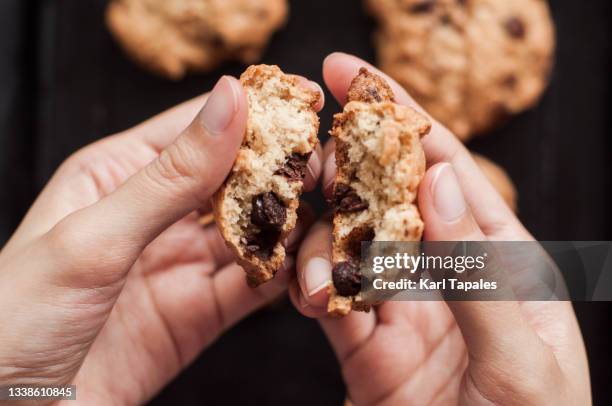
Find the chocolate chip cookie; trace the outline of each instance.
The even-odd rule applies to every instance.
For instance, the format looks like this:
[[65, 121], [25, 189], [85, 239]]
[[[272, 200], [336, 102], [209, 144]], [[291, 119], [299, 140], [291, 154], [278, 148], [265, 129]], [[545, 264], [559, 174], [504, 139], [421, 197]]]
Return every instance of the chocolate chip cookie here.
[[151, 71], [172, 79], [180, 79], [189, 71], [205, 72], [214, 68], [224, 61], [230, 59], [238, 60], [245, 63], [252, 63], [258, 60], [271, 35], [285, 22], [287, 14], [287, 0], [112, 0], [108, 5], [106, 18], [109, 28], [129, 56]]
[[448, 127], [463, 141], [491, 129], [506, 118], [532, 107], [539, 99], [547, 84], [553, 58], [555, 42], [553, 25], [546, 0], [367, 0], [368, 7], [379, 22], [379, 28], [375, 37], [380, 67], [403, 85], [430, 114]]
[[245, 136], [230, 174], [212, 200], [216, 221], [223, 237], [247, 273], [247, 282], [253, 287], [270, 280], [282, 265], [285, 258], [284, 240], [295, 226], [299, 201], [307, 171], [307, 162], [318, 141], [317, 137], [319, 122], [315, 107], [320, 97], [320, 93], [301, 87], [295, 77], [286, 75], [276, 66], [259, 65], [249, 67], [242, 75], [240, 80], [246, 92], [249, 108]]
[[336, 142], [336, 154], [337, 174], [335, 179], [332, 202], [334, 208], [332, 260], [333, 264], [328, 313], [339, 316], [346, 315], [352, 309], [366, 311], [370, 308], [360, 298], [361, 278], [359, 267], [361, 243], [365, 241], [420, 241], [424, 226], [415, 203], [418, 189], [426, 168], [425, 158], [420, 139], [430, 131], [431, 125], [428, 119], [414, 109], [394, 103], [392, 90], [384, 80], [362, 68], [352, 83], [348, 93], [348, 101], [342, 113], [335, 115], [331, 134]]

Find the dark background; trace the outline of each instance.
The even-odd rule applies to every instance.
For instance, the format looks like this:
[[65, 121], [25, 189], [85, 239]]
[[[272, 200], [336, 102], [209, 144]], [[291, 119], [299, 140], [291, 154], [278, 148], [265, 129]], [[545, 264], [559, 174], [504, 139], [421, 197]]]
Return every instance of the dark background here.
[[[0, 246], [6, 241], [33, 200], [58, 165], [73, 151], [95, 140], [131, 126], [175, 104], [210, 89], [221, 73], [238, 75], [245, 67], [232, 63], [206, 76], [193, 76], [177, 84], [151, 76], [126, 59], [105, 29], [103, 18], [105, 0], [0, 0]], [[471, 143], [470, 147], [494, 159], [507, 169], [517, 184], [520, 197], [520, 217], [532, 233], [540, 240], [612, 240], [612, 201], [610, 97], [610, 0], [553, 0], [552, 8], [558, 32], [557, 60], [549, 90], [538, 108], [512, 119], [503, 129]], [[298, 316], [286, 300], [256, 314], [226, 334], [152, 403], [209, 404], [340, 405], [345, 394], [337, 363], [316, 323]], [[374, 62], [374, 52], [371, 45], [372, 21], [365, 15], [357, 0], [294, 0], [289, 25], [275, 36], [262, 62], [279, 64], [286, 71], [301, 74], [321, 83], [321, 60], [330, 52], [342, 49]], [[604, 404], [611, 400], [611, 305], [607, 303], [575, 303], [589, 354], [595, 404]], [[328, 104], [322, 114], [321, 135], [330, 127], [331, 114], [338, 109], [328, 94]], [[323, 205], [317, 194], [309, 198]]]

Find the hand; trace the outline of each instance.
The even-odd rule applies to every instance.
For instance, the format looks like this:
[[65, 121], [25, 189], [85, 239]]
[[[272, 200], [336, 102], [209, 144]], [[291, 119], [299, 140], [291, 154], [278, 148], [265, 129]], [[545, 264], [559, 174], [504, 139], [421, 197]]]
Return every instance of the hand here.
[[[293, 264], [291, 256], [273, 281], [254, 291], [247, 287], [243, 270], [237, 266], [214, 225], [204, 226], [198, 223], [199, 213], [210, 212], [209, 199], [229, 173], [243, 137], [247, 115], [247, 102], [241, 84], [232, 77], [222, 77], [208, 98], [200, 97], [175, 108], [135, 128], [102, 140], [79, 151], [62, 165], [41, 194], [12, 238], [0, 254], [0, 384], [59, 385], [72, 383], [77, 385], [78, 398], [82, 404], [140, 404], [149, 399], [226, 329], [285, 290]], [[319, 175], [321, 158], [318, 150], [311, 158], [305, 188], [312, 189]], [[312, 214], [305, 210], [287, 245], [294, 246]], [[320, 89], [318, 85], [303, 79], [302, 84]]]
[[[319, 222], [311, 230], [300, 248], [297, 263], [297, 279], [291, 282], [290, 295], [297, 309], [307, 316], [318, 318], [338, 357], [350, 398], [355, 405], [439, 404], [486, 405], [591, 404], [588, 367], [581, 335], [570, 302], [386, 302], [369, 313], [354, 312], [342, 319], [326, 318], [327, 286], [331, 279], [331, 227], [328, 222]], [[463, 145], [446, 129], [434, 121], [431, 133], [422, 140], [429, 167], [420, 188], [418, 202], [426, 227], [424, 240], [480, 241], [491, 240], [533, 240], [481, 172]], [[344, 104], [349, 83], [363, 65], [377, 71], [362, 60], [343, 54], [331, 54], [324, 63], [324, 81], [338, 101]], [[335, 169], [332, 144], [325, 147], [324, 186], [329, 195]], [[419, 108], [398, 84], [387, 78], [392, 85], [398, 102]]]

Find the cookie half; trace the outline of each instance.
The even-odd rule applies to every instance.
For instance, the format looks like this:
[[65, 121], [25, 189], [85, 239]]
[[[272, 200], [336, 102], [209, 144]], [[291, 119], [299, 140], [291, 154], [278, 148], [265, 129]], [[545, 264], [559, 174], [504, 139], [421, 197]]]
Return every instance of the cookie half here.
[[284, 240], [295, 226], [297, 217], [296, 213], [307, 169], [307, 162], [318, 141], [319, 120], [315, 108], [320, 97], [320, 93], [301, 87], [295, 77], [286, 75], [276, 66], [258, 65], [249, 67], [241, 76], [240, 81], [245, 90], [249, 106], [246, 132], [234, 165], [228, 177], [213, 199], [213, 207], [217, 224], [225, 241], [237, 256], [239, 264], [246, 270], [248, 284], [253, 288], [271, 279], [282, 265], [285, 258]]
[[334, 208], [332, 260], [333, 265], [328, 314], [339, 316], [347, 315], [351, 309], [366, 311], [370, 309], [360, 298], [361, 278], [359, 267], [362, 241], [421, 241], [424, 226], [416, 202], [418, 188], [426, 170], [426, 162], [420, 139], [430, 131], [431, 125], [426, 117], [412, 108], [396, 104], [393, 100], [393, 92], [384, 80], [362, 68], [352, 83], [348, 93], [348, 101], [342, 113], [335, 115], [333, 128], [330, 133], [336, 141], [336, 156], [337, 174], [335, 180], [332, 204]]
[[285, 23], [288, 12], [287, 0], [112, 0], [108, 6], [106, 14], [107, 24], [111, 32], [131, 58], [149, 70], [171, 79], [180, 79], [188, 72], [206, 72], [218, 66], [221, 62], [232, 59], [251, 64], [257, 60], [272, 34]]

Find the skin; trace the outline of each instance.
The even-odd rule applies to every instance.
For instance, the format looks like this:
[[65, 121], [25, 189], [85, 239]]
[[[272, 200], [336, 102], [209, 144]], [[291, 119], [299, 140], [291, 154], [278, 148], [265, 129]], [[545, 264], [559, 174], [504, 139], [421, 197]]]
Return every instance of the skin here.
[[[198, 221], [200, 215], [210, 212], [209, 198], [225, 179], [233, 163], [245, 130], [247, 102], [242, 87], [235, 78], [223, 77], [212, 93], [187, 102], [134, 128], [101, 140], [74, 154], [61, 166], [40, 195], [16, 232], [0, 253], [0, 361], [0, 386], [13, 384], [60, 385], [72, 383], [77, 385], [79, 405], [142, 404], [152, 397], [226, 330], [247, 315], [285, 292], [294, 264], [293, 256], [289, 255], [284, 267], [273, 281], [255, 290], [247, 287], [243, 270], [237, 266], [214, 225], [202, 226]], [[295, 251], [301, 234], [313, 222], [313, 214], [306, 206], [300, 212], [300, 222], [286, 243], [290, 252]], [[305, 189], [312, 189], [321, 172], [321, 149], [311, 156]], [[321, 91], [316, 84], [300, 78], [303, 85]], [[219, 117], [227, 118], [220, 128]]]
[[[447, 304], [443, 302], [385, 303], [369, 314], [353, 313], [340, 321], [325, 318], [326, 290], [307, 295], [305, 267], [311, 258], [329, 258], [331, 229], [325, 218], [310, 229], [297, 257], [297, 277], [292, 279], [292, 255], [274, 280], [253, 291], [246, 286], [243, 271], [236, 265], [214, 227], [198, 224], [199, 214], [210, 212], [209, 199], [229, 172], [244, 131], [247, 104], [237, 80], [226, 77], [217, 84], [232, 93], [232, 108], [222, 108], [202, 97], [175, 108], [135, 128], [94, 143], [73, 155], [58, 169], [0, 255], [0, 327], [0, 384], [77, 385], [80, 404], [141, 404], [150, 399], [226, 329], [285, 290], [288, 284], [295, 306], [309, 317], [318, 317], [340, 361], [350, 398], [356, 405], [383, 404], [590, 404], [588, 368], [581, 336], [569, 302], [526, 303], [500, 302]], [[532, 239], [487, 181], [461, 144], [444, 128], [435, 122], [432, 133], [423, 140], [430, 168], [421, 186], [419, 203], [427, 228], [425, 239], [527, 240]], [[342, 104], [350, 81], [366, 63], [348, 55], [335, 54], [327, 58], [324, 65], [325, 84]], [[444, 221], [436, 207], [437, 181], [444, 174], [444, 179], [457, 179], [468, 206], [452, 222]], [[334, 174], [333, 143], [325, 147], [326, 162], [320, 149], [311, 157], [305, 189], [312, 189], [324, 166], [323, 184], [328, 194]], [[303, 209], [297, 229], [287, 243], [290, 252], [299, 246], [300, 234], [309, 228], [313, 213]], [[221, 129], [210, 123], [210, 111], [224, 117], [230, 109], [231, 121]], [[391, 81], [399, 102], [418, 107], [398, 85]], [[303, 85], [318, 89], [317, 85], [302, 79]]]
[[[324, 287], [331, 277], [331, 226], [327, 217], [313, 226], [300, 248], [297, 261], [297, 278], [291, 281], [290, 296], [297, 309], [307, 316], [317, 318], [334, 349], [341, 366], [349, 397], [355, 405], [492, 405], [591, 404], [589, 375], [584, 343], [570, 302], [386, 302], [367, 313], [354, 312], [341, 319], [327, 318], [326, 311], [328, 292]], [[419, 190], [418, 204], [426, 226], [424, 239], [428, 241], [529, 241], [533, 239], [484, 176], [466, 149], [446, 128], [433, 120], [432, 132], [422, 140], [427, 160], [428, 169]], [[363, 65], [381, 75], [386, 76], [365, 62], [349, 55], [336, 53], [325, 59], [323, 70], [325, 83], [340, 104], [344, 104], [350, 82]], [[326, 146], [323, 182], [325, 192], [329, 196], [335, 172], [333, 141]], [[393, 89], [398, 103], [421, 109], [399, 85], [387, 77]], [[315, 258], [318, 278], [313, 279], [311, 262]]]

